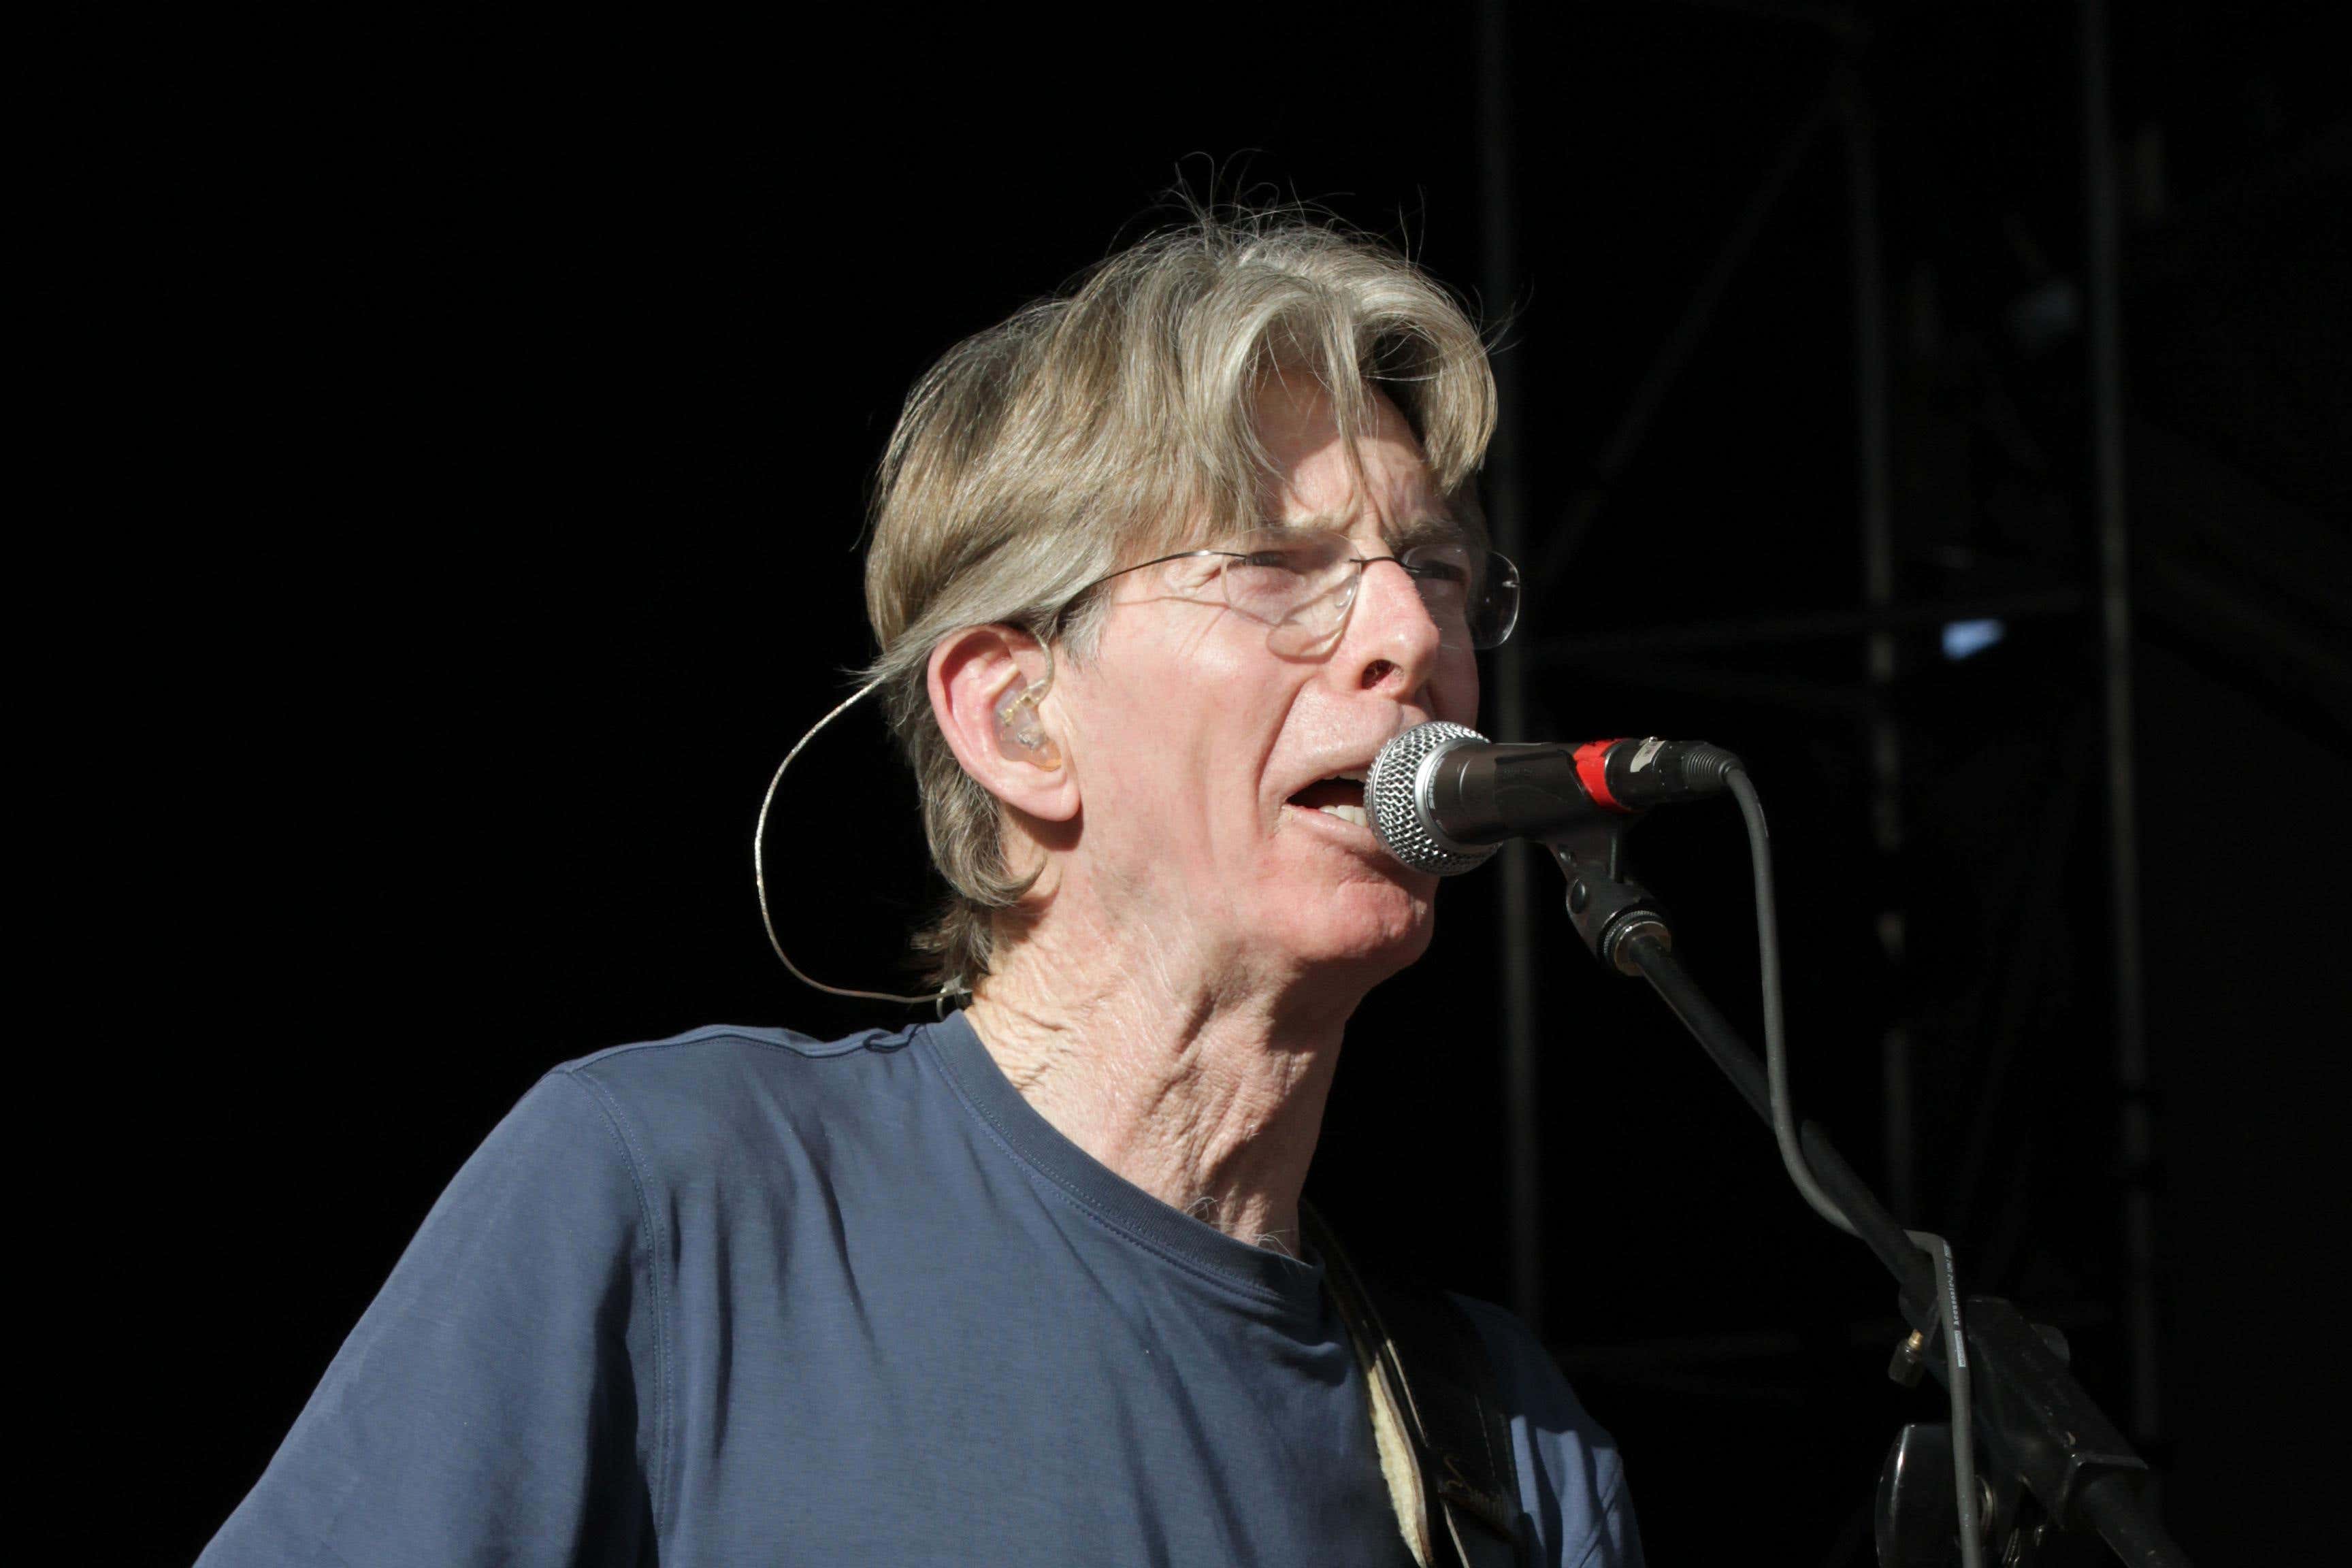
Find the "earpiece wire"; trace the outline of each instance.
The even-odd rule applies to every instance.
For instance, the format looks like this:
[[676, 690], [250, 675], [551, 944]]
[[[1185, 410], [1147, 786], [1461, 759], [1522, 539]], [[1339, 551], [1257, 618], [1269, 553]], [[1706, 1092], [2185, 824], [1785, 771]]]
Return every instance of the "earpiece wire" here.
[[937, 993], [913, 995], [839, 987], [814, 979], [794, 963], [783, 948], [772, 918], [764, 875], [764, 836], [772, 805], [785, 772], [806, 746], [838, 716], [876, 689], [882, 682], [878, 679], [866, 684], [817, 721], [788, 752], [772, 774], [764, 792], [755, 826], [752, 852], [755, 889], [763, 929], [778, 959], [793, 976], [812, 988], [837, 996], [914, 1005], [934, 1002], [943, 1017], [950, 998], [968, 993], [968, 988], [951, 984], [943, 984]]

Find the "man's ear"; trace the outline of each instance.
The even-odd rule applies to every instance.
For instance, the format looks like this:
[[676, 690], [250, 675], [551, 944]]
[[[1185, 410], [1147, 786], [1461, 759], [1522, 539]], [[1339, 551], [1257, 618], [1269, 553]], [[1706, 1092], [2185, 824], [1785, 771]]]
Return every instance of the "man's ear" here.
[[934, 715], [962, 769], [999, 799], [1040, 820], [1068, 821], [1079, 808], [1076, 779], [1065, 763], [1048, 701], [1054, 674], [1051, 655], [1033, 636], [1017, 627], [992, 625], [962, 628], [933, 647], [928, 668], [928, 690]]

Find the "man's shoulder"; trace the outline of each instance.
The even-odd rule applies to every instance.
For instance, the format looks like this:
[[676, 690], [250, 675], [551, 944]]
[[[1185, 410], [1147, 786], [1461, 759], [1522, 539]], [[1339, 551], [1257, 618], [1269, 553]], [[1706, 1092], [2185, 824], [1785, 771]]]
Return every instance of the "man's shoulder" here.
[[1561, 1371], [1556, 1359], [1525, 1321], [1505, 1306], [1450, 1291], [1450, 1298], [1476, 1330], [1496, 1379], [1512, 1411], [1555, 1430], [1599, 1431]]
[[715, 1078], [733, 1081], [746, 1075], [772, 1077], [789, 1074], [803, 1065], [889, 1053], [903, 1049], [914, 1038], [916, 1026], [893, 1032], [869, 1028], [827, 1041], [779, 1026], [712, 1024], [661, 1038], [614, 1046], [557, 1065], [552, 1072], [586, 1075], [606, 1084], [646, 1087], [708, 1081]]
[[888, 1089], [882, 1081], [906, 1077], [917, 1029], [866, 1030], [828, 1041], [779, 1027], [714, 1024], [664, 1038], [621, 1045], [559, 1064], [549, 1071], [548, 1079], [568, 1079], [589, 1095], [641, 1156], [653, 1149], [698, 1149], [707, 1156], [732, 1143], [764, 1142], [795, 1126], [820, 1121], [837, 1128]]
[[1475, 1329], [1488, 1357], [1512, 1431], [1523, 1501], [1553, 1557], [1563, 1563], [1640, 1568], [1642, 1553], [1616, 1444], [1578, 1397], [1550, 1351], [1527, 1324], [1507, 1308], [1454, 1293], [1451, 1298]]

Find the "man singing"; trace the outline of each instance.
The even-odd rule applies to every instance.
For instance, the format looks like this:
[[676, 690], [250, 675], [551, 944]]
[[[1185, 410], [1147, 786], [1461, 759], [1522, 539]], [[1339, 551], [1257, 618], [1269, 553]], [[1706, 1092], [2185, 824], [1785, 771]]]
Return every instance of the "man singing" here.
[[206, 1567], [266, 1563], [1404, 1564], [1494, 1561], [1613, 1568], [1641, 1560], [1619, 1462], [1528, 1331], [1496, 1307], [1452, 1305], [1488, 1370], [1507, 1496], [1482, 1505], [1492, 1539], [1469, 1543], [1402, 1387], [1299, 1201], [1347, 1026], [1369, 992], [1426, 950], [1436, 880], [1390, 858], [1365, 820], [1361, 779], [1384, 742], [1423, 721], [1475, 721], [1479, 651], [1507, 637], [1518, 609], [1516, 569], [1487, 549], [1473, 483], [1495, 420], [1495, 388], [1477, 331], [1448, 295], [1392, 250], [1295, 217], [1204, 217], [1110, 258], [1075, 288], [958, 345], [913, 389], [881, 467], [866, 584], [880, 693], [919, 777], [930, 851], [952, 894], [918, 943], [953, 1010], [938, 1022], [822, 1043], [783, 1030], [719, 1027], [593, 1055], [550, 1071], [461, 1171], [329, 1370], [266, 1474], [203, 1556]]

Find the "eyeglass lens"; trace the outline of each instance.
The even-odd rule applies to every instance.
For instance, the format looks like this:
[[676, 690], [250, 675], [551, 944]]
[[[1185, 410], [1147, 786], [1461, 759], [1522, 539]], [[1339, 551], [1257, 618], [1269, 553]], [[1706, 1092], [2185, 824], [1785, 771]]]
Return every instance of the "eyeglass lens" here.
[[[1342, 536], [1317, 530], [1273, 529], [1247, 534], [1223, 552], [1224, 593], [1234, 610], [1277, 627], [1290, 626], [1328, 636], [1349, 609], [1361, 579], [1353, 544]], [[1459, 631], [1475, 649], [1499, 647], [1515, 626], [1520, 592], [1517, 569], [1507, 558], [1449, 541], [1412, 546], [1395, 559], [1412, 577], [1426, 609], [1443, 634]], [[1311, 613], [1328, 605], [1328, 626], [1301, 626], [1300, 619], [1323, 620]]]

